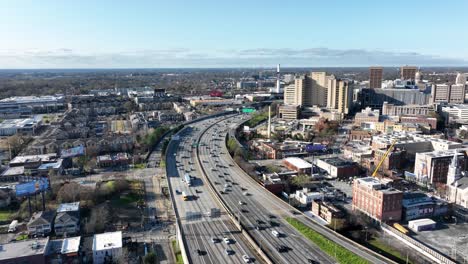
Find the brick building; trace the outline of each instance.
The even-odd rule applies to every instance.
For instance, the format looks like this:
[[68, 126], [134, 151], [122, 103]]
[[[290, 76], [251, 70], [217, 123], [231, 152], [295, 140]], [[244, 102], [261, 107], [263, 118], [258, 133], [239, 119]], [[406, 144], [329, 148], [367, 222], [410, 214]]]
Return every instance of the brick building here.
[[365, 178], [361, 178], [354, 180], [353, 187], [353, 197], [352, 208], [361, 212], [378, 221], [387, 222], [387, 221], [396, 222], [401, 221], [402, 211], [402, 205], [403, 193], [397, 190], [386, 188], [379, 180], [372, 177], [367, 177]]

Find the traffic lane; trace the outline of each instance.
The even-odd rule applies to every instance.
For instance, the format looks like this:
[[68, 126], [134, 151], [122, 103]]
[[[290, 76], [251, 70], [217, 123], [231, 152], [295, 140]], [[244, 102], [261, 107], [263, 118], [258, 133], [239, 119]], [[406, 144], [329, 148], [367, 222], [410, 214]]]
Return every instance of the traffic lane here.
[[[303, 256], [294, 254], [293, 256], [289, 256], [291, 257], [297, 261], [302, 261], [300, 260], [307, 262], [307, 260], [303, 260]], [[217, 162], [212, 162], [216, 160], [216, 158], [210, 158], [211, 161], [210, 164], [213, 168], [214, 167], [216, 166]], [[296, 244], [292, 241], [288, 242], [290, 243], [285, 243], [289, 245], [297, 248], [299, 244]], [[237, 195], [234, 200], [239, 199], [246, 199], [239, 193], [237, 193]], [[232, 201], [231, 199], [231, 208], [236, 206], [237, 201]], [[269, 239], [273, 239], [274, 242], [275, 238], [271, 233], [267, 233], [267, 236], [270, 236]], [[215, 147], [216, 143], [211, 142], [210, 147], [212, 149], [217, 148]], [[265, 214], [265, 212], [256, 212], [261, 214]], [[205, 143], [207, 142], [206, 138], [203, 138]], [[220, 168], [221, 173], [223, 169]], [[207, 133], [205, 134], [209, 135], [211, 134]], [[264, 221], [268, 221], [265, 218]], [[316, 253], [321, 253], [320, 251]], [[314, 258], [313, 256], [310, 257]], [[253, 225], [252, 222], [251, 225]], [[325, 258], [324, 261], [326, 261]], [[206, 152], [206, 147], [205, 150]]]

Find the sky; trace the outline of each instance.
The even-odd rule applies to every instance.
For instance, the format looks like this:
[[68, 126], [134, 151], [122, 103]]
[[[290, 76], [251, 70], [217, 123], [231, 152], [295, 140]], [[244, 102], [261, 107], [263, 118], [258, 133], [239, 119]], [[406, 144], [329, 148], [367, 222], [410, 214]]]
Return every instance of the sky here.
[[279, 63], [286, 67], [332, 67], [380, 65], [385, 66], [413, 65], [422, 66], [468, 66], [468, 15], [468, 0], [441, 1], [437, 0], [397, 0], [387, 1], [365, 0], [299, 0], [293, 1], [265, 0], [137, 0], [133, 1], [87, 0], [74, 1], [58, 0], [1, 0], [0, 5], [0, 68], [6, 69], [21, 68], [121, 68], [272, 67]]

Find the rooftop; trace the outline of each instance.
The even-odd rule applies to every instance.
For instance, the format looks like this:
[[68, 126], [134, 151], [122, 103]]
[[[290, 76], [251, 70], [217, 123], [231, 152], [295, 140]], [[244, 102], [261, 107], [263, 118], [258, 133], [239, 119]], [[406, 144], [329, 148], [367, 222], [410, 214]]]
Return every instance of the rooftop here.
[[0, 260], [5, 260], [23, 257], [38, 255], [44, 255], [45, 252], [48, 246], [49, 241], [49, 237], [44, 238], [31, 240], [26, 240], [9, 243], [3, 244], [0, 245]]
[[79, 211], [80, 202], [75, 202], [73, 203], [64, 203], [60, 204], [58, 208], [57, 209], [57, 213], [64, 212]]
[[408, 221], [408, 223], [409, 225], [414, 224], [420, 224], [418, 225], [427, 224], [435, 224], [436, 222], [431, 219], [425, 218], [424, 219], [420, 219]]
[[62, 243], [61, 254], [67, 254], [75, 252], [78, 252], [79, 250], [81, 239], [81, 237], [79, 236], [77, 237], [65, 238]]
[[299, 169], [307, 169], [312, 167], [312, 165], [308, 162], [300, 158], [294, 157], [287, 157], [289, 158], [285, 158], [284, 161], [288, 162]]
[[111, 232], [99, 234], [94, 235], [93, 244], [93, 251], [99, 251], [114, 248], [121, 248], [122, 246], [122, 234], [121, 230], [116, 232]]
[[10, 161], [10, 164], [19, 163], [24, 163], [30, 160], [40, 159], [41, 161], [46, 162], [52, 160], [56, 158], [57, 154], [53, 153], [49, 154], [35, 155], [19, 156], [18, 156], [14, 158]]
[[333, 158], [329, 158], [321, 159], [325, 162], [331, 165], [338, 167], [342, 167], [355, 165], [355, 162], [350, 161], [342, 159], [343, 158], [335, 157], [331, 157]]

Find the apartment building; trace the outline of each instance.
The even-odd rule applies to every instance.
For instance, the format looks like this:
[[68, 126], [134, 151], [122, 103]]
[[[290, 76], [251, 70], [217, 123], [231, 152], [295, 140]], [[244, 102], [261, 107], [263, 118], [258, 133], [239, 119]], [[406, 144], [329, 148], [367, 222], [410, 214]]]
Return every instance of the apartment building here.
[[372, 177], [367, 177], [365, 178], [361, 178], [354, 180], [353, 187], [353, 197], [352, 208], [359, 211], [378, 221], [386, 222], [388, 221], [393, 222], [397, 222], [401, 220], [402, 212], [402, 203], [403, 193], [400, 191], [385, 187], [383, 183], [377, 179]]

